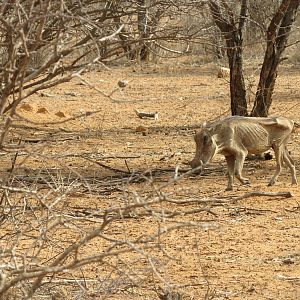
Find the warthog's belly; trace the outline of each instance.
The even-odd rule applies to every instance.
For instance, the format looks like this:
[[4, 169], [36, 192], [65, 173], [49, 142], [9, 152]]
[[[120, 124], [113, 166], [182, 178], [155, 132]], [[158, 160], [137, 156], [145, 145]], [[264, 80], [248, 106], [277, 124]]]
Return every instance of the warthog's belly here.
[[254, 148], [248, 148], [247, 147], [248, 153], [253, 154], [261, 154], [267, 151], [272, 147], [270, 146], [264, 146], [266, 147]]

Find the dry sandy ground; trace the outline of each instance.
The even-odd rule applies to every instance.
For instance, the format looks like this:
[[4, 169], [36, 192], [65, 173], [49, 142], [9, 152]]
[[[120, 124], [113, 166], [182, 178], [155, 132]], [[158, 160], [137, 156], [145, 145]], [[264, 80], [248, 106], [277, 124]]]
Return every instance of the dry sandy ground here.
[[[173, 177], [176, 165], [181, 170], [188, 168], [184, 163], [192, 159], [194, 151], [193, 131], [205, 121], [229, 114], [229, 91], [227, 79], [217, 78], [215, 69], [210, 66], [168, 65], [116, 68], [85, 74], [84, 79], [101, 91], [108, 93], [116, 88], [112, 97], [121, 101], [113, 101], [76, 79], [70, 83], [44, 91], [51, 96], [37, 94], [19, 108], [20, 115], [37, 122], [48, 122], [61, 121], [87, 111], [98, 111], [98, 113], [60, 124], [48, 124], [46, 128], [53, 133], [53, 138], [37, 143], [27, 142], [34, 152], [61, 157], [56, 159], [46, 160], [33, 156], [24, 161], [21, 155], [18, 159], [17, 175], [36, 174], [40, 169], [62, 168], [62, 164], [84, 177], [107, 182], [107, 176], [117, 173], [78, 156], [85, 155], [108, 166], [128, 172], [144, 172], [149, 180], [122, 185], [122, 189], [108, 188], [107, 184], [94, 193], [71, 193], [67, 199], [69, 212], [80, 208], [99, 209], [130, 197], [122, 191], [126, 189], [142, 197], [157, 189], [169, 202], [164, 202], [164, 208], [176, 212], [193, 212], [176, 216], [168, 225], [189, 222], [193, 224], [188, 230], [183, 228], [175, 229], [162, 238], [161, 242], [167, 255], [152, 253], [156, 260], [157, 272], [146, 272], [146, 262], [137, 259], [134, 253], [126, 255], [122, 258], [124, 265], [119, 269], [124, 271], [125, 260], [132, 269], [138, 279], [136, 286], [126, 287], [126, 280], [119, 282], [120, 289], [112, 287], [113, 278], [109, 278], [111, 295], [101, 290], [97, 293], [87, 291], [81, 299], [159, 299], [155, 290], [169, 284], [185, 299], [300, 299], [300, 195], [298, 187], [290, 186], [290, 173], [285, 169], [274, 187], [265, 187], [275, 168], [275, 161], [246, 161], [244, 171], [251, 180], [251, 186], [241, 186], [236, 182], [234, 192], [225, 192], [226, 182], [226, 169], [223, 157], [218, 156], [203, 174], [184, 177], [175, 184], [165, 184]], [[286, 116], [300, 121], [300, 70], [285, 66], [279, 74], [271, 114]], [[125, 225], [128, 239], [134, 239], [157, 228], [157, 220], [154, 216], [124, 221], [106, 233], [114, 235], [123, 234]], [[289, 148], [296, 163], [299, 175], [300, 155], [300, 131], [294, 133]], [[290, 192], [295, 196], [288, 198], [277, 196], [252, 196], [234, 201], [235, 197], [252, 191], [265, 192]], [[133, 109], [159, 113], [159, 120], [137, 118]], [[101, 278], [101, 266], [95, 265], [83, 270], [88, 278]], [[247, 79], [249, 91], [255, 92], [257, 74], [249, 68]], [[62, 298], [75, 299], [76, 291], [65, 291], [59, 284], [54, 288]], [[23, 138], [29, 140], [39, 139], [44, 135], [37, 129], [28, 131]], [[102, 246], [95, 241], [89, 245], [89, 251], [98, 251]], [[1, 170], [4, 175], [11, 162], [7, 159], [2, 161]], [[122, 91], [117, 84], [122, 78], [130, 81]], [[215, 214], [196, 210], [204, 207]], [[71, 240], [79, 237], [75, 235], [65, 238]], [[51, 291], [44, 291], [44, 295], [51, 295]], [[159, 280], [159, 276], [164, 277], [164, 284]], [[171, 201], [183, 201], [180, 205]], [[67, 176], [62, 170], [61, 177]]]

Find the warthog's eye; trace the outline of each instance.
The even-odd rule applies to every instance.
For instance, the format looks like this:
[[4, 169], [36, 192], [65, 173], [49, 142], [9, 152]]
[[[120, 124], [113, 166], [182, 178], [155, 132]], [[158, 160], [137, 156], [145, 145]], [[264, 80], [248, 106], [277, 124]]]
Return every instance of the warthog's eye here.
[[203, 140], [203, 144], [206, 145], [209, 143], [209, 136], [208, 135], [204, 135]]

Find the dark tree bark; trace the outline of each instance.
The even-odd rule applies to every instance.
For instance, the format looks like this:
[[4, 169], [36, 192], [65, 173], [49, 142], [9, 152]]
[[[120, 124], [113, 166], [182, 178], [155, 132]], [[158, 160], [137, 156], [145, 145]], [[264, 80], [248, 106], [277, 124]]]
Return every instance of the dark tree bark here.
[[239, 21], [237, 22], [234, 17], [234, 13], [225, 1], [221, 1], [224, 9], [228, 17], [227, 19], [222, 15], [221, 9], [217, 1], [209, 1], [209, 5], [211, 13], [216, 24], [222, 33], [225, 39], [227, 48], [227, 54], [230, 71], [230, 83], [231, 105], [231, 111], [232, 115], [238, 115], [247, 116], [247, 108], [246, 91], [243, 72], [243, 32], [245, 25], [245, 20], [247, 16], [247, 0], [243, 0], [241, 3], [241, 7]]
[[[132, 39], [131, 34], [127, 32], [127, 30], [123, 27], [118, 35], [120, 39], [120, 43], [123, 50], [128, 60], [132, 60], [136, 59], [136, 51], [133, 44], [132, 43]], [[118, 15], [118, 17], [115, 17], [114, 19], [116, 23], [119, 27], [122, 23], [121, 24], [121, 19]]]
[[138, 7], [139, 5], [138, 14], [138, 26], [139, 34], [141, 39], [140, 46], [139, 57], [141, 61], [147, 61], [149, 60], [150, 52], [150, 42], [146, 40], [149, 38], [150, 33], [148, 21], [148, 10], [146, 4], [146, 0], [138, 0]]
[[272, 96], [276, 80], [278, 66], [282, 60], [281, 57], [285, 49], [292, 25], [294, 23], [297, 11], [299, 7], [300, 0], [283, 0], [278, 10], [272, 19], [267, 31], [267, 47], [261, 71], [253, 109], [252, 108], [251, 116], [260, 117], [268, 116], [270, 107], [272, 103]]

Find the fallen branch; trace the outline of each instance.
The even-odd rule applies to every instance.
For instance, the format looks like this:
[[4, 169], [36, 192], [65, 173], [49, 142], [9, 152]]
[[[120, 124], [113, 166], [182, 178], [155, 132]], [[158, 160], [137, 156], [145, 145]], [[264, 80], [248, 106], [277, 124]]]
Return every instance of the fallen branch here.
[[280, 279], [290, 281], [300, 281], [300, 277], [296, 277], [292, 276], [293, 277], [282, 275], [279, 274], [278, 277]]
[[53, 95], [45, 92], [41, 92], [40, 95], [42, 97], [56, 97]]
[[113, 97], [113, 94], [121, 88], [119, 86], [111, 91], [109, 94], [106, 93], [96, 87], [88, 81], [84, 79], [83, 78], [80, 74], [81, 73], [77, 73], [73, 75], [73, 77], [77, 77], [85, 84], [89, 87], [95, 90], [101, 94], [103, 96], [111, 100], [112, 102], [117, 103], [135, 103], [140, 102], [145, 100], [120, 100]]
[[134, 109], [134, 110], [136, 114], [139, 118], [145, 118], [143, 117], [150, 118], [154, 118], [155, 121], [158, 120], [158, 112], [143, 112], [136, 109]]
[[[255, 196], [263, 196], [282, 197], [289, 198], [294, 196], [289, 192], [265, 192], [253, 191], [255, 192], [250, 192], [243, 194], [245, 195], [237, 196], [233, 196], [209, 197], [204, 197], [199, 199], [195, 198], [191, 198], [187, 200], [173, 200], [167, 199], [166, 202], [183, 205], [186, 204], [209, 204], [212, 206], [221, 206], [229, 202], [230, 201], [238, 201], [247, 198]], [[258, 210], [262, 212], [268, 211], [272, 212], [276, 212], [277, 211], [267, 210]], [[258, 209], [254, 209], [244, 208], [247, 210], [256, 210]]]
[[118, 169], [104, 164], [97, 161], [91, 159], [87, 157], [81, 156], [83, 158], [90, 162], [94, 163], [102, 167], [111, 171], [121, 173], [130, 174], [130, 172], [125, 170]]
[[84, 117], [88, 117], [94, 114], [96, 114], [102, 111], [103, 110], [93, 110], [95, 111], [90, 111], [84, 112], [75, 116], [70, 117], [60, 121], [56, 121], [42, 122], [35, 121], [22, 116], [16, 112], [15, 115], [19, 120], [28, 122], [28, 123], [36, 125], [55, 125], [65, 123], [74, 120], [79, 119]]
[[281, 197], [288, 198], [293, 197], [293, 194], [290, 192], [265, 192], [256, 191], [252, 192], [249, 192], [244, 194], [244, 195], [233, 197], [234, 202], [235, 201], [238, 201], [247, 198], [257, 196], [266, 196], [277, 197]]

